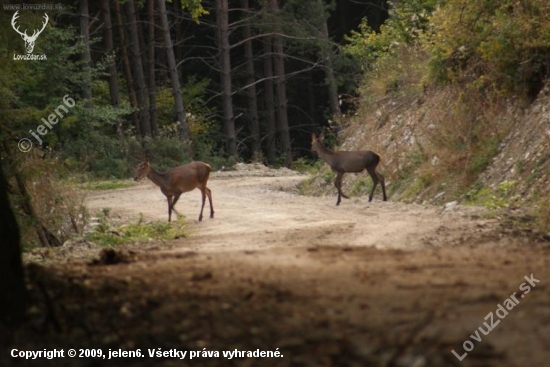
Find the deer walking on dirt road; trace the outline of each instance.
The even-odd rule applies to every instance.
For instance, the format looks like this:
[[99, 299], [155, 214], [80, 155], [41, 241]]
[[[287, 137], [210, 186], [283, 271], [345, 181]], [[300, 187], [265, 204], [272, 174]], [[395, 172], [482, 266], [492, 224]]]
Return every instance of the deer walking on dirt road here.
[[318, 156], [328, 163], [332, 171], [336, 173], [336, 178], [334, 184], [338, 191], [338, 197], [336, 205], [338, 206], [341, 201], [341, 197], [350, 198], [342, 193], [341, 187], [342, 183], [342, 179], [345, 173], [358, 173], [367, 170], [373, 181], [373, 185], [372, 190], [369, 196], [369, 202], [372, 201], [374, 190], [380, 181], [383, 193], [383, 200], [387, 201], [384, 176], [375, 170], [380, 161], [380, 155], [372, 151], [333, 151], [325, 147], [321, 141], [324, 138], [322, 133], [319, 139], [315, 134], [312, 134], [312, 150], [316, 152]]
[[202, 162], [196, 161], [171, 169], [165, 172], [159, 172], [153, 169], [150, 165], [148, 159], [146, 159], [138, 165], [136, 175], [134, 180], [137, 181], [147, 176], [155, 185], [160, 187], [162, 193], [166, 196], [168, 204], [168, 220], [170, 223], [172, 210], [178, 214], [174, 207], [182, 193], [189, 192], [196, 188], [200, 190], [202, 194], [202, 205], [198, 221], [202, 221], [206, 196], [208, 196], [210, 207], [210, 218], [214, 218], [214, 211], [212, 201], [211, 190], [206, 186], [211, 169], [210, 165]]

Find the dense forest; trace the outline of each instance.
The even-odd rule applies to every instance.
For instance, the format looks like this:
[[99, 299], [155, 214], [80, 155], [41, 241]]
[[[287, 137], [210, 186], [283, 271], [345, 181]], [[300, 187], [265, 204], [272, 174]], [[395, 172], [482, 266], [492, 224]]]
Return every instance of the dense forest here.
[[[351, 102], [358, 84], [360, 69], [350, 56], [339, 50], [345, 35], [356, 28], [364, 18], [379, 26], [387, 16], [387, 3], [383, 1], [366, 2], [346, 1], [327, 3], [320, 1], [184, 1], [62, 2], [45, 12], [20, 10], [12, 23], [15, 10], [6, 5], [2, 12], [3, 99], [10, 139], [28, 137], [33, 144], [60, 157], [69, 168], [106, 177], [127, 177], [129, 172], [128, 157], [137, 157], [143, 147], [164, 166], [192, 159], [211, 160], [218, 169], [227, 158], [233, 161], [259, 161], [290, 166], [292, 161], [307, 154], [309, 134], [336, 119]], [[29, 32], [48, 22], [36, 41], [34, 55], [46, 55], [47, 59], [40, 62], [14, 62], [15, 55], [25, 54], [24, 45], [12, 24]], [[53, 112], [67, 94], [74, 104], [70, 112], [38, 139], [32, 135], [41, 119]]]

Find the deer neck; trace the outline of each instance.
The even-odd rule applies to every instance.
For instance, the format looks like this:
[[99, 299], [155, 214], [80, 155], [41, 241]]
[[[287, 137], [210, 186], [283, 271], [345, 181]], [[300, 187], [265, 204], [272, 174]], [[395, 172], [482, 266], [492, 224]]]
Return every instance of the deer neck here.
[[148, 175], [147, 176], [150, 180], [158, 186], [162, 188], [167, 188], [169, 179], [168, 174], [165, 172], [159, 172], [150, 167], [150, 171]]
[[334, 151], [331, 150], [327, 148], [321, 143], [319, 143], [318, 146], [317, 152], [319, 156], [320, 157], [330, 165], [332, 165], [333, 160], [334, 156]]

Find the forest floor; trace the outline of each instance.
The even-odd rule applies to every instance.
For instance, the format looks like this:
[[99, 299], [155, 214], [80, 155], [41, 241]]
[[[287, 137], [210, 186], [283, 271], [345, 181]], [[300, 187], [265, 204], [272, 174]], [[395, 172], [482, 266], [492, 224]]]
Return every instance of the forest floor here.
[[[336, 208], [336, 196], [307, 197], [296, 194], [296, 185], [305, 177], [285, 171], [280, 174], [269, 172], [224, 172], [212, 174], [209, 184], [214, 196], [215, 219], [209, 219], [207, 202], [204, 221], [198, 222], [200, 195], [197, 190], [183, 195], [176, 207], [188, 219], [190, 236], [165, 242], [120, 246], [108, 261], [98, 261], [99, 247], [80, 252], [74, 247], [63, 250], [63, 256], [39, 264], [26, 259], [30, 298], [29, 322], [11, 336], [9, 350], [65, 349], [65, 358], [28, 360], [0, 355], [0, 365], [15, 366], [356, 366], [546, 366], [550, 357], [550, 246], [514, 234], [497, 215], [488, 215], [483, 209], [458, 206], [449, 208], [382, 202], [379, 190], [370, 204], [364, 197], [345, 200]], [[124, 222], [135, 221], [141, 213], [146, 220], [167, 220], [166, 200], [158, 188], [146, 180], [135, 187], [90, 193], [87, 204], [92, 212], [108, 207], [111, 214]], [[278, 358], [242, 357], [229, 359], [222, 351], [279, 351]], [[106, 358], [67, 358], [67, 349], [101, 349]], [[173, 357], [149, 357], [149, 351], [188, 351], [184, 361]], [[140, 351], [142, 358], [109, 358], [109, 351]], [[219, 351], [219, 357], [203, 357], [205, 351]], [[477, 328], [488, 329], [484, 323], [495, 328], [486, 335]], [[514, 293], [518, 303], [505, 301]], [[534, 287], [523, 277], [532, 275]]]

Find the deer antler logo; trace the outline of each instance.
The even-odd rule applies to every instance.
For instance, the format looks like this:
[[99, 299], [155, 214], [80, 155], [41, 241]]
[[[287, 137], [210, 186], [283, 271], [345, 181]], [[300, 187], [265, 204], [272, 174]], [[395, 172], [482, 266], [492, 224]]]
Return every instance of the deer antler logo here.
[[43, 28], [38, 31], [35, 29], [31, 37], [27, 35], [27, 29], [23, 32], [19, 31], [19, 26], [16, 27], [16, 20], [19, 16], [18, 15], [18, 11], [16, 11], [12, 18], [11, 24], [13, 28], [16, 32], [20, 34], [24, 41], [27, 54], [31, 54], [33, 51], [37, 37], [40, 35], [45, 28], [47, 24], [49, 19], [47, 14], [44, 15], [45, 21], [42, 27]]

